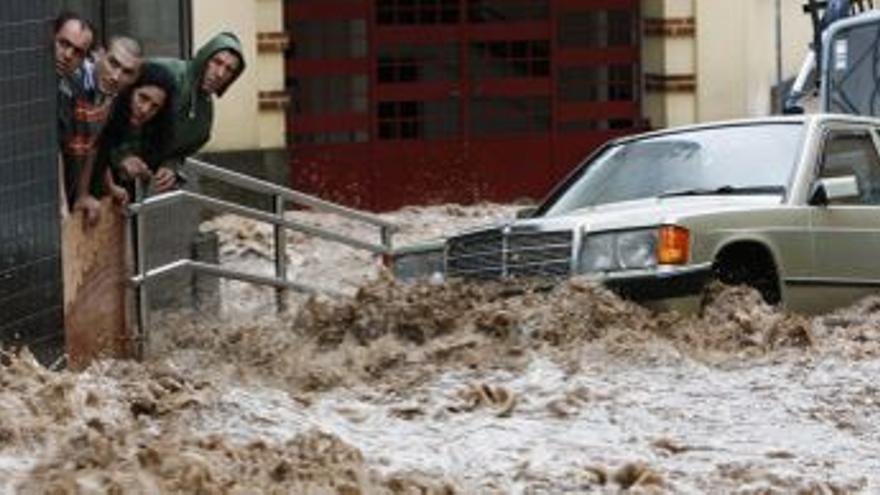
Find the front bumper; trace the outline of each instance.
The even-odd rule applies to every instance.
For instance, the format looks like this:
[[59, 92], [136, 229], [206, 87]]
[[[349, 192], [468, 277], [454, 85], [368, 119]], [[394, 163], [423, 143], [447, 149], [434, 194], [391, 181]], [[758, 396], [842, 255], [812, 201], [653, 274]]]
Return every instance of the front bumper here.
[[703, 299], [704, 289], [713, 277], [712, 264], [708, 264], [685, 267], [666, 268], [650, 273], [645, 273], [609, 276], [599, 281], [601, 284], [624, 298], [632, 300], [650, 308], [661, 311], [673, 310], [691, 313], [698, 312]]
[[443, 278], [445, 270], [444, 254], [445, 244], [441, 240], [398, 249], [392, 254], [392, 270], [396, 280], [409, 281], [421, 279]]
[[609, 276], [601, 280], [602, 284], [623, 297], [638, 301], [648, 301], [662, 299], [701, 295], [706, 285], [711, 279], [713, 274], [711, 264], [705, 264], [687, 267], [662, 269], [655, 272], [626, 275], [617, 275]]

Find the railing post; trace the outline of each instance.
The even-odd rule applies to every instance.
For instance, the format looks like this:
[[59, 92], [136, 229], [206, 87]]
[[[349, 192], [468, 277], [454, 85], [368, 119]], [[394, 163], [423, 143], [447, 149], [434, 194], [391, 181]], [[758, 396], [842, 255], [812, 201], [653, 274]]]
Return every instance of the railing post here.
[[[145, 356], [149, 335], [147, 282], [145, 276], [147, 271], [146, 246], [145, 238], [146, 232], [144, 214], [137, 212], [132, 217], [135, 241], [133, 246], [137, 275], [141, 281], [135, 288], [138, 334], [138, 359], [143, 360]], [[135, 203], [142, 203], [144, 196], [142, 180], [135, 180]]]
[[[275, 258], [275, 272], [276, 278], [283, 281], [287, 281], [286, 231], [283, 226], [276, 224], [273, 226], [274, 236]], [[279, 219], [284, 220], [285, 204], [285, 199], [279, 195], [273, 195], [273, 212]], [[286, 301], [287, 289], [278, 287], [276, 291], [277, 312], [281, 313], [287, 310], [287, 305]]]
[[380, 228], [380, 239], [381, 245], [385, 248], [385, 252], [382, 255], [382, 262], [385, 267], [391, 268], [392, 260], [391, 254], [392, 252], [392, 237], [393, 233], [391, 228], [384, 226]]

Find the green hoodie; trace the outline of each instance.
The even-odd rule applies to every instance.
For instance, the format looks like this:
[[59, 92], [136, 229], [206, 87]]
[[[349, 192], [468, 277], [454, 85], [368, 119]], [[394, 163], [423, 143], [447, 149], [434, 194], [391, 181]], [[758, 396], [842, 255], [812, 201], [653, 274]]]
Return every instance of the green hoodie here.
[[156, 58], [149, 61], [163, 67], [172, 73], [177, 84], [177, 89], [171, 106], [173, 113], [171, 119], [173, 130], [172, 137], [165, 144], [158, 158], [163, 162], [185, 158], [199, 150], [210, 138], [213, 121], [213, 96], [201, 91], [201, 79], [208, 61], [216, 53], [223, 50], [229, 50], [235, 53], [240, 59], [239, 69], [229, 83], [216, 94], [221, 97], [245, 69], [245, 62], [240, 41], [233, 33], [224, 32], [215, 36], [200, 48], [192, 60], [185, 60], [165, 58]]

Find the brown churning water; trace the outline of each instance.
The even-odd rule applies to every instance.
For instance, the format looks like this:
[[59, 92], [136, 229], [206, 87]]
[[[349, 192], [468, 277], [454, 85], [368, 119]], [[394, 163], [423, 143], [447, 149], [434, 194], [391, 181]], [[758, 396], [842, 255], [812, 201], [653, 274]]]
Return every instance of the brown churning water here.
[[[653, 313], [576, 278], [547, 293], [493, 284], [398, 285], [384, 277], [368, 256], [295, 237], [289, 252], [296, 276], [334, 286], [351, 294], [340, 300], [291, 296], [292, 311], [279, 317], [270, 312], [273, 292], [230, 283], [223, 286], [224, 308], [220, 315], [164, 314], [146, 363], [100, 362], [80, 374], [47, 372], [26, 356], [3, 359], [0, 375], [0, 492], [54, 493], [396, 493], [804, 493], [877, 493], [880, 485], [880, 397], [880, 298], [871, 298], [833, 314], [807, 318], [765, 306], [754, 291], [721, 287], [702, 318]], [[510, 209], [484, 204], [476, 208], [444, 207], [405, 210], [394, 214], [410, 238], [508, 214]], [[255, 267], [272, 237], [250, 223], [222, 218], [205, 227], [219, 229], [227, 262]], [[313, 214], [322, 225], [344, 221]]]

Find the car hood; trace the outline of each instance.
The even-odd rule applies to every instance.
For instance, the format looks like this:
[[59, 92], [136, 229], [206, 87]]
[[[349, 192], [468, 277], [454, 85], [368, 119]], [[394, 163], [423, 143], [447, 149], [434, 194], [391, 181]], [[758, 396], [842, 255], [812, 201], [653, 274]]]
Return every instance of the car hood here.
[[597, 231], [645, 227], [679, 222], [682, 218], [705, 214], [714, 214], [723, 212], [757, 210], [780, 205], [782, 199], [777, 195], [760, 195], [738, 196], [691, 196], [683, 197], [651, 198], [607, 204], [575, 210], [563, 215], [515, 220], [506, 224], [516, 231], [543, 230], [564, 230], [582, 227], [590, 231]]

